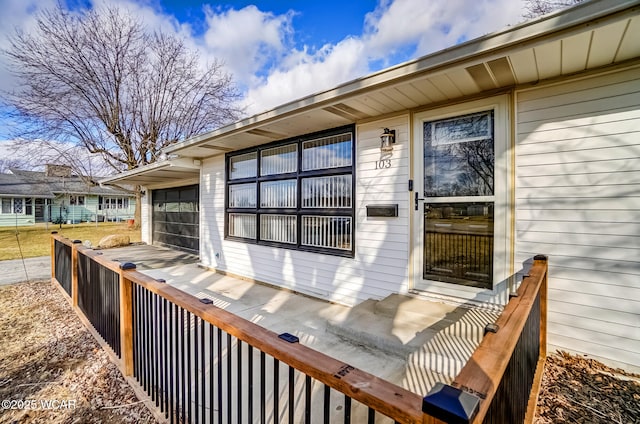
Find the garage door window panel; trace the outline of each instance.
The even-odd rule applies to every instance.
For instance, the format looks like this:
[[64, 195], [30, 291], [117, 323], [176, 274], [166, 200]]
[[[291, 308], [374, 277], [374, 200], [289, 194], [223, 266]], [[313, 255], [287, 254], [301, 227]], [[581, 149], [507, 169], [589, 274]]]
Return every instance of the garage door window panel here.
[[197, 253], [199, 249], [199, 217], [198, 213], [199, 195], [199, 189], [197, 185], [191, 186], [157, 190], [153, 191], [153, 241], [175, 248]]

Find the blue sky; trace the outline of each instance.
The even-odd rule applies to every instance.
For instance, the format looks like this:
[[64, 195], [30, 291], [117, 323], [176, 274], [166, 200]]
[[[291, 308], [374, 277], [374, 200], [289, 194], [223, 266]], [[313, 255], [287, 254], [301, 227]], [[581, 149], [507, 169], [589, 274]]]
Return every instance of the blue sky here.
[[[140, 18], [149, 28], [172, 32], [185, 38], [188, 46], [199, 51], [202, 60], [218, 59], [223, 61], [242, 92], [242, 104], [250, 115], [262, 112], [287, 102], [315, 93], [393, 65], [410, 60], [501, 29], [508, 25], [520, 22], [523, 11], [522, 0], [365, 0], [357, 1], [341, 0], [241, 1], [207, 2], [187, 0], [59, 0], [71, 10], [108, 3], [121, 5]], [[7, 47], [6, 36], [17, 28], [28, 30], [34, 27], [36, 11], [56, 5], [58, 0], [0, 0], [0, 48]], [[10, 89], [14, 83], [0, 58], [0, 89]], [[0, 119], [0, 141], [8, 138], [10, 123]]]

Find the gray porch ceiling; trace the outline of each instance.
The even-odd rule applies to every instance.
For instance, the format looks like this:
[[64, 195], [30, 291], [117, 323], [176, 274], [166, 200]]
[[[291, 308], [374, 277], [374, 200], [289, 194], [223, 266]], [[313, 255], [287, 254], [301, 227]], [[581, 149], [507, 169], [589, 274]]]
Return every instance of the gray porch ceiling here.
[[194, 159], [184, 158], [174, 158], [154, 163], [145, 167], [124, 172], [111, 177], [105, 178], [100, 181], [103, 184], [129, 184], [147, 186], [168, 183], [174, 183], [175, 181], [191, 179], [198, 179], [200, 175], [200, 167], [198, 162], [194, 163]]

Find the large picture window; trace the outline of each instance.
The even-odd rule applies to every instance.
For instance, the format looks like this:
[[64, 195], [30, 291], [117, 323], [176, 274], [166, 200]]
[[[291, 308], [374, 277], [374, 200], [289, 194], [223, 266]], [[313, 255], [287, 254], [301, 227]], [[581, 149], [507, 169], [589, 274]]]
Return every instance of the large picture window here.
[[345, 256], [353, 256], [354, 184], [353, 166], [354, 144], [354, 127], [350, 126], [270, 144], [256, 148], [228, 154], [226, 160], [227, 171], [226, 210], [226, 238], [246, 242], [328, 253]]

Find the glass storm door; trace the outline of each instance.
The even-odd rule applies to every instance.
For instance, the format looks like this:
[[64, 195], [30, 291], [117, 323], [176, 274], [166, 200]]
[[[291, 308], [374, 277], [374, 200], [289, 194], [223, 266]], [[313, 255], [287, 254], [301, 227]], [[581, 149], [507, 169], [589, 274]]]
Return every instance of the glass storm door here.
[[494, 109], [486, 109], [471, 113], [451, 115], [436, 119], [427, 118], [419, 121], [420, 146], [416, 149], [420, 155], [421, 164], [416, 161], [417, 172], [416, 199], [415, 203], [420, 239], [415, 241], [415, 247], [419, 248], [420, 259], [416, 264], [422, 277], [416, 279], [415, 289], [424, 289], [453, 284], [491, 290], [493, 281], [494, 246], [495, 166], [494, 131]]

